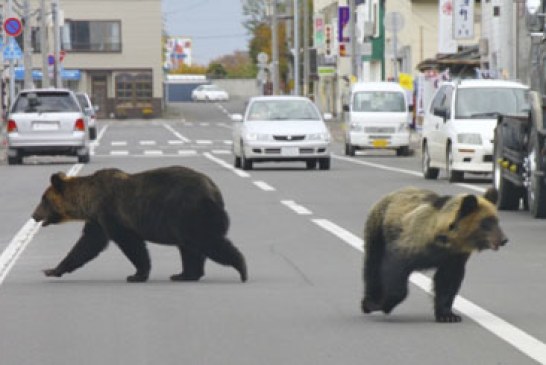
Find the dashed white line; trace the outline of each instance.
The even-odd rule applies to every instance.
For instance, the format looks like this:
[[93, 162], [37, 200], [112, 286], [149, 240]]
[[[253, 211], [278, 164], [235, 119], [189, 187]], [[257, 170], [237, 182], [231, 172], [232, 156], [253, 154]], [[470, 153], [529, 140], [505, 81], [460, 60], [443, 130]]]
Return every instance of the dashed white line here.
[[276, 189], [270, 185], [263, 181], [253, 181], [253, 184], [257, 186], [259, 188], [265, 191], [275, 191]]
[[116, 147], [123, 146], [127, 146], [127, 141], [111, 141], [111, 146], [118, 146]]
[[110, 151], [110, 155], [117, 156], [125, 156], [129, 155], [129, 151], [123, 150], [113, 150], [115, 151]]
[[196, 140], [196, 143], [199, 145], [210, 145], [214, 142], [210, 140]]
[[156, 141], [154, 140], [143, 140], [139, 141], [139, 144], [143, 146], [145, 146], [156, 145]]
[[159, 150], [145, 150], [144, 153], [144, 155], [151, 156], [159, 156], [163, 155], [163, 151]]
[[310, 215], [313, 213], [312, 212], [303, 206], [299, 205], [295, 201], [291, 200], [281, 200], [281, 204], [285, 205], [286, 206], [295, 212], [300, 215]]
[[206, 152], [202, 154], [210, 160], [233, 172], [239, 176], [245, 178], [251, 177], [250, 176], [250, 174], [246, 172], [239, 169], [237, 169], [230, 164], [221, 159], [214, 156], [210, 153]]

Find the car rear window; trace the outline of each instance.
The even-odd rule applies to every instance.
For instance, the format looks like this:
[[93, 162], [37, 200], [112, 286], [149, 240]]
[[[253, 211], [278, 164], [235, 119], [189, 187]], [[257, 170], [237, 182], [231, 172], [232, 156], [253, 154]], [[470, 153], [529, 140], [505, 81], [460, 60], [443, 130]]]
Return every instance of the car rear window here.
[[90, 108], [91, 106], [88, 101], [88, 98], [84, 95], [80, 94], [76, 94], [78, 101], [83, 108]]
[[15, 103], [12, 109], [12, 113], [28, 113], [51, 112], [77, 112], [81, 111], [80, 107], [74, 98], [69, 93], [63, 92], [54, 92], [42, 93], [39, 92], [35, 93], [30, 93], [20, 94]]

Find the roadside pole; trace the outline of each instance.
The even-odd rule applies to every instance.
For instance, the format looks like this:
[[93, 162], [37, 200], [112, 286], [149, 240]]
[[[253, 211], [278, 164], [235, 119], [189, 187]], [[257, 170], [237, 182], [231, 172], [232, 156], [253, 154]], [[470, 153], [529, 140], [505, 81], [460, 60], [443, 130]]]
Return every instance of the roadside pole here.
[[24, 0], [23, 7], [23, 20], [24, 24], [23, 37], [23, 49], [24, 83], [24, 89], [32, 88], [33, 81], [32, 78], [32, 71], [33, 67], [32, 62], [32, 56], [31, 33], [31, 12], [29, 0]]
[[48, 63], [48, 51], [47, 28], [46, 15], [45, 0], [41, 0], [40, 7], [40, 37], [41, 47], [42, 69], [42, 87], [46, 88], [50, 87], [50, 83]]
[[60, 30], [59, 9], [59, 5], [58, 0], [53, 0], [52, 3], [53, 30], [54, 58], [54, 87], [58, 88], [62, 87], [61, 73], [60, 62]]
[[270, 0], [272, 5], [271, 19], [272, 23], [271, 31], [272, 33], [272, 51], [271, 49], [272, 57], [272, 62], [271, 73], [272, 81], [273, 95], [279, 95], [279, 58], [278, 35], [278, 28], [277, 5], [277, 0]]

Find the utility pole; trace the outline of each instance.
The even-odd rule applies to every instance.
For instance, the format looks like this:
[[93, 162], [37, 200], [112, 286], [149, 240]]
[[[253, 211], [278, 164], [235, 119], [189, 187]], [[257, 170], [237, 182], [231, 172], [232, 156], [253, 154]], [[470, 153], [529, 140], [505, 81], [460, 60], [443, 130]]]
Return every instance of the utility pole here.
[[299, 0], [293, 0], [294, 12], [294, 95], [300, 95], [300, 74], [299, 70], [300, 64], [300, 47], [299, 24]]
[[51, 5], [52, 5], [53, 28], [54, 28], [53, 32], [54, 58], [54, 86], [58, 88], [62, 86], [61, 73], [59, 57], [60, 59], [60, 30], [59, 9], [59, 5], [58, 0], [53, 0]]
[[309, 71], [310, 66], [309, 61], [309, 0], [303, 0], [303, 22], [302, 20], [303, 28], [303, 95], [308, 97], [309, 91], [308, 89], [309, 85]]
[[[15, 95], [15, 79], [14, 60], [10, 58], [9, 63], [9, 99], [8, 108], [9, 108], [14, 99]], [[8, 0], [8, 8], [7, 12], [6, 19], [12, 16], [13, 14], [13, 0]], [[8, 39], [6, 35], [6, 40]]]
[[32, 87], [33, 83], [32, 74], [33, 65], [32, 64], [32, 53], [31, 34], [32, 30], [31, 23], [31, 12], [29, 0], [24, 0], [23, 5], [23, 20], [24, 24], [23, 35], [23, 55], [24, 77], [24, 88], [28, 89]]
[[278, 34], [277, 0], [270, 0], [272, 5], [271, 19], [272, 23], [272, 52], [272, 64], [271, 73], [272, 81], [273, 95], [279, 95], [279, 57]]
[[48, 64], [48, 47], [47, 28], [46, 15], [45, 0], [41, 0], [40, 7], [40, 44], [41, 48], [42, 68], [42, 87], [46, 88], [50, 87], [49, 71]]
[[358, 64], [359, 60], [357, 60], [357, 52], [356, 29], [356, 20], [355, 22], [356, 14], [356, 9], [355, 0], [349, 0], [349, 22], [350, 44], [351, 71], [351, 76], [358, 77]]

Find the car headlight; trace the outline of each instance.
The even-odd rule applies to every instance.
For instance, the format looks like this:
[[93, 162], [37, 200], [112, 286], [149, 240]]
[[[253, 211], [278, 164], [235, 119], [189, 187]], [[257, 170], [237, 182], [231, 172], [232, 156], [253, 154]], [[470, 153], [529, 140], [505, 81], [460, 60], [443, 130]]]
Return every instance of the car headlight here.
[[458, 134], [457, 137], [457, 142], [461, 144], [465, 144], [480, 145], [482, 144], [482, 139], [480, 134], [472, 133], [464, 133], [462, 134]]
[[318, 133], [308, 134], [307, 136], [307, 140], [318, 141], [324, 141], [328, 142], [330, 140], [330, 136], [329, 133], [325, 132], [323, 133]]
[[244, 136], [246, 137], [245, 139], [249, 141], [267, 141], [272, 139], [271, 135], [266, 134], [254, 133], [248, 133]]
[[364, 130], [363, 126], [357, 123], [351, 123], [350, 126], [350, 130], [355, 132], [359, 132]]

